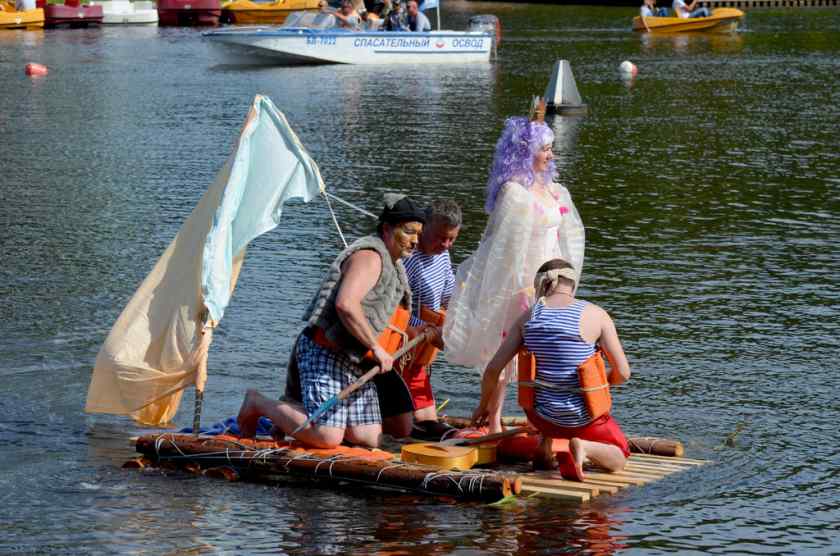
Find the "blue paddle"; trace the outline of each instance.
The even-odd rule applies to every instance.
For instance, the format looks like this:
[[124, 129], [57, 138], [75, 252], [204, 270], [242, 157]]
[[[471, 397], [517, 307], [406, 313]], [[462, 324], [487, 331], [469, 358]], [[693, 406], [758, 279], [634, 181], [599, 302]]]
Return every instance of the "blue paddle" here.
[[[291, 434], [293, 436], [301, 431], [311, 424], [319, 419], [328, 411], [341, 401], [347, 398], [354, 392], [370, 380], [380, 372], [380, 366], [377, 365], [368, 371], [350, 385], [341, 391], [338, 395], [334, 396], [322, 404], [308, 417], [306, 421], [296, 428]], [[414, 348], [417, 344], [426, 339], [431, 335], [431, 329], [427, 328], [426, 330], [407, 343], [393, 355], [394, 364], [409, 351]]]

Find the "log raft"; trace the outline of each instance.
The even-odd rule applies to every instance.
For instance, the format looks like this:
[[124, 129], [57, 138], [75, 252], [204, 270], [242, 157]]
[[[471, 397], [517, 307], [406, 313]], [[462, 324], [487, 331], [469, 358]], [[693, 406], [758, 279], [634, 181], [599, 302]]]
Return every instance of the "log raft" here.
[[443, 471], [427, 466], [402, 463], [391, 459], [367, 459], [363, 456], [338, 454], [330, 456], [316, 455], [303, 450], [281, 445], [259, 448], [230, 440], [184, 434], [165, 433], [157, 435], [143, 435], [136, 440], [136, 449], [147, 459], [156, 464], [173, 466], [184, 469], [193, 466], [212, 476], [221, 476], [230, 480], [240, 479], [255, 482], [277, 483], [295, 477], [303, 477], [336, 483], [347, 482], [366, 484], [471, 500], [493, 502], [521, 492], [521, 480], [517, 477], [489, 470]]
[[[586, 465], [584, 482], [567, 481], [556, 472], [532, 471], [530, 464], [522, 463], [495, 469], [473, 469], [469, 471], [442, 471], [430, 466], [400, 462], [395, 455], [387, 452], [345, 448], [341, 453], [308, 450], [270, 441], [244, 441], [231, 437], [211, 437], [166, 433], [139, 437], [136, 441], [136, 449], [142, 456], [126, 463], [125, 467], [139, 468], [153, 466], [181, 469], [231, 481], [238, 480], [275, 484], [303, 478], [340, 484], [351, 483], [376, 486], [469, 500], [492, 502], [518, 494], [571, 501], [579, 503], [588, 501], [600, 495], [613, 494], [632, 486], [641, 486], [664, 478], [671, 474], [695, 468], [708, 462], [702, 460], [634, 452], [621, 472], [613, 473]], [[664, 445], [659, 438], [652, 445]]]

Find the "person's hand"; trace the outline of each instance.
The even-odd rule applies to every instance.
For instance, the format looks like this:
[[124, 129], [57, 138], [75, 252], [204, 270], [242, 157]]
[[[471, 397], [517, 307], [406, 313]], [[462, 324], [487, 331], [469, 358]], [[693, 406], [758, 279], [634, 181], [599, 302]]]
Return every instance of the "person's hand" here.
[[374, 359], [376, 360], [380, 367], [380, 373], [384, 373], [389, 371], [392, 369], [394, 361], [392, 356], [383, 348], [377, 344], [372, 350]]
[[474, 411], [471, 418], [471, 422], [470, 426], [477, 428], [485, 425], [489, 423], [489, 417], [490, 413], [488, 409], [483, 405], [479, 405]]

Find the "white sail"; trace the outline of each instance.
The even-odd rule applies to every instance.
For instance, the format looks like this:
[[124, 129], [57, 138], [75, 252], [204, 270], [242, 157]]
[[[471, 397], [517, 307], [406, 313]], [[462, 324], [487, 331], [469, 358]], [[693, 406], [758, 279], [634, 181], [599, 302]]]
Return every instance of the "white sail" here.
[[267, 97], [257, 96], [247, 117], [234, 152], [171, 243], [132, 297], [112, 328], [97, 357], [85, 408], [86, 412], [131, 415], [141, 423], [153, 425], [169, 422], [177, 410], [183, 389], [193, 384], [202, 389], [212, 328], [221, 318], [233, 292], [249, 240], [278, 226], [285, 200], [296, 197], [308, 201], [325, 188], [319, 171], [282, 115]]

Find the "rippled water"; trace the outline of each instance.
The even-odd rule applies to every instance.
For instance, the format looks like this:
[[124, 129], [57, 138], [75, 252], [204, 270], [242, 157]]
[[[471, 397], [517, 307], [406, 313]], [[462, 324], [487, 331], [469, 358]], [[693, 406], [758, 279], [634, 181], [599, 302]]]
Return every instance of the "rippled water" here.
[[[332, 67], [286, 68], [224, 65], [196, 30], [145, 28], [0, 33], [0, 73], [5, 92], [0, 114], [0, 415], [0, 553], [124, 553], [452, 554], [664, 552], [825, 553], [840, 552], [836, 380], [840, 214], [840, 11], [751, 11], [742, 31], [732, 36], [643, 37], [627, 31], [634, 9], [450, 2], [443, 20], [458, 29], [472, 13], [497, 13], [505, 27], [499, 62], [471, 67]], [[398, 189], [426, 199], [449, 194], [465, 206], [468, 221], [454, 252], [459, 261], [474, 248], [484, 225], [482, 190], [496, 137], [506, 116], [524, 113], [530, 95], [542, 92], [557, 58], [569, 58], [590, 113], [586, 118], [554, 120], [560, 178], [571, 190], [589, 232], [582, 295], [609, 308], [617, 322], [635, 373], [631, 384], [617, 394], [616, 415], [628, 432], [680, 438], [690, 454], [716, 463], [581, 505], [530, 499], [502, 508], [393, 493], [294, 486], [275, 488], [119, 468], [134, 453], [128, 439], [141, 431], [124, 419], [82, 413], [94, 356], [120, 311], [221, 166], [256, 92], [266, 94], [284, 111], [320, 167], [330, 190], [373, 211], [382, 191]], [[288, 209], [281, 228], [255, 242], [211, 355], [204, 420], [235, 414], [246, 386], [280, 394], [283, 366], [305, 302], [340, 244], [323, 202]], [[474, 372], [440, 366], [432, 381], [453, 415], [471, 412], [478, 387]], [[345, 232], [357, 237], [372, 226], [365, 216], [337, 207]], [[26, 79], [22, 66], [33, 60], [51, 67], [47, 78]], [[641, 68], [634, 82], [621, 81], [616, 66], [629, 58]], [[192, 401], [188, 393], [175, 425], [189, 424]]]

